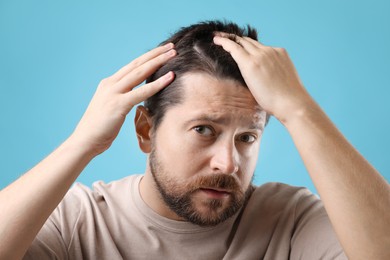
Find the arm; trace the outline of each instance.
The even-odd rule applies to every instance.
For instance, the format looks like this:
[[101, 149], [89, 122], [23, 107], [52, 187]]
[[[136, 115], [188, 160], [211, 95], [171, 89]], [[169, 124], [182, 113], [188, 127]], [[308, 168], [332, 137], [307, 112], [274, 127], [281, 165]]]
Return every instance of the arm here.
[[101, 82], [87, 110], [72, 135], [51, 154], [36, 166], [20, 178], [0, 192], [0, 259], [21, 259], [31, 243], [51, 213], [60, 202], [69, 188], [84, 168], [94, 157], [108, 149], [116, 137], [127, 115], [133, 106], [154, 94], [170, 83], [173, 79], [173, 72], [169, 73], [157, 80], [137, 89], [133, 89], [158, 68], [176, 54], [173, 49], [173, 43], [157, 48], [145, 54], [124, 67], [110, 77]]
[[214, 38], [214, 42], [230, 53], [237, 63], [244, 78], [250, 90], [257, 101], [267, 112], [275, 116], [288, 130], [320, 195], [336, 233], [348, 257], [352, 259], [390, 259], [390, 187], [386, 181], [354, 148], [343, 136], [307, 92], [303, 86], [287, 53], [284, 49], [264, 46], [253, 39], [237, 37], [236, 43], [222, 34]]

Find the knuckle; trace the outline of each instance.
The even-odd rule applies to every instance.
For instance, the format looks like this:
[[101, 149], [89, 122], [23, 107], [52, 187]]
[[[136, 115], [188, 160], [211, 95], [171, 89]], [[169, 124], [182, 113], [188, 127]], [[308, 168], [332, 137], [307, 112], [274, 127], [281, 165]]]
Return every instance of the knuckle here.
[[111, 78], [109, 77], [102, 79], [99, 84], [99, 87], [102, 87], [110, 84], [111, 82]]
[[282, 54], [287, 54], [287, 50], [284, 48], [276, 48], [277, 51]]
[[275, 49], [269, 46], [266, 46], [262, 49], [264, 50], [264, 54], [272, 53], [274, 50]]
[[258, 58], [256, 59], [251, 59], [248, 63], [249, 68], [253, 70], [254, 70], [261, 66], [262, 60]]
[[138, 94], [137, 92], [138, 96], [139, 96], [143, 97], [147, 95], [148, 91], [147, 90], [147, 86], [144, 86], [137, 89]]
[[265, 51], [261, 51], [256, 54], [256, 59], [252, 60], [255, 64], [258, 64], [263, 62], [263, 60], [267, 58], [267, 53]]
[[143, 73], [143, 71], [140, 67], [136, 67], [138, 68], [135, 68], [132, 72], [133, 75], [137, 78], [142, 77]]
[[134, 59], [131, 63], [130, 61], [129, 67], [131, 68], [135, 68], [140, 66], [141, 64], [140, 59], [138, 58], [136, 59]]
[[121, 108], [122, 107], [134, 106], [137, 102], [136, 103], [137, 98], [136, 95], [133, 94], [131, 99], [127, 99], [124, 95], [119, 101], [119, 103], [121, 104]]
[[134, 101], [135, 100], [140, 100], [138, 99], [142, 100], [146, 98], [148, 93], [147, 86], [145, 85], [141, 87], [140, 87], [135, 90], [134, 90], [131, 92], [133, 96]]
[[241, 46], [239, 41], [236, 41], [236, 44], [232, 44], [232, 49], [236, 51], [238, 51], [242, 50], [243, 47]]

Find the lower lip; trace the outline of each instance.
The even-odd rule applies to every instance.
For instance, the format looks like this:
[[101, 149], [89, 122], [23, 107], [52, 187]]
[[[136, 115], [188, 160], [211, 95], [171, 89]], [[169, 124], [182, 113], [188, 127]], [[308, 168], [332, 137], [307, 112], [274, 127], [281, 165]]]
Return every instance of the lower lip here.
[[219, 199], [228, 197], [230, 194], [227, 192], [219, 191], [211, 189], [200, 189], [201, 192], [214, 199]]

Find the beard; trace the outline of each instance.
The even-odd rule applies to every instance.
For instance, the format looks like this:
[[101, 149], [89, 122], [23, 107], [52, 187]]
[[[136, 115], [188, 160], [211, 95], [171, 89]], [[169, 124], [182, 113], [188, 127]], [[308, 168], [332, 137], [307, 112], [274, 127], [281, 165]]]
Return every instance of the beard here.
[[[241, 187], [237, 179], [233, 175], [212, 173], [208, 175], [201, 175], [193, 177], [189, 182], [181, 182], [178, 177], [171, 174], [164, 168], [162, 163], [158, 159], [155, 149], [152, 149], [149, 159], [149, 166], [157, 188], [160, 193], [162, 199], [169, 208], [180, 217], [187, 221], [200, 226], [214, 226], [228, 219], [237, 213], [246, 203], [255, 188], [250, 183], [245, 190]], [[227, 190], [229, 193], [221, 198], [213, 198], [201, 199], [195, 195], [203, 189], [220, 189]]]

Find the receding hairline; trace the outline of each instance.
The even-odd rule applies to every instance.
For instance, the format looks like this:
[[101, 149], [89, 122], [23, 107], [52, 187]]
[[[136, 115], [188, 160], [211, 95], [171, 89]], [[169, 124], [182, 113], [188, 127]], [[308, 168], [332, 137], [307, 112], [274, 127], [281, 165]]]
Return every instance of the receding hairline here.
[[[172, 86], [179, 90], [179, 96], [180, 101], [177, 103], [170, 105], [172, 106], [167, 107], [167, 112], [171, 108], [175, 107], [181, 104], [186, 100], [191, 99], [191, 94], [187, 92], [192, 90], [188, 87], [184, 87], [185, 81], [188, 77], [196, 75], [197, 76], [201, 76], [207, 77], [213, 80], [222, 81], [229, 81], [234, 83], [240, 88], [248, 90], [251, 95], [253, 96], [248, 87], [242, 84], [239, 80], [232, 78], [228, 77], [224, 77], [220, 75], [214, 75], [209, 72], [201, 71], [194, 71], [190, 72], [187, 72], [183, 74], [178, 78], [175, 86]], [[264, 126], [266, 125], [267, 121], [267, 114], [265, 110], [261, 108], [261, 106], [255, 101], [256, 103], [253, 108], [253, 112], [257, 114], [259, 119], [263, 120], [263, 116], [265, 124], [261, 126], [256, 123], [252, 123], [251, 129], [259, 129], [264, 130]], [[219, 121], [213, 116], [209, 116], [209, 121]], [[203, 119], [207, 119], [207, 115], [204, 113]]]
[[167, 109], [183, 102], [183, 94], [181, 81], [187, 75], [195, 73], [205, 73], [219, 80], [234, 80], [245, 86], [246, 84], [236, 63], [231, 55], [220, 46], [214, 44], [213, 39], [216, 32], [224, 32], [230, 35], [246, 36], [257, 40], [257, 30], [249, 25], [241, 26], [233, 22], [225, 20], [210, 20], [208, 21], [203, 21], [187, 26], [181, 28], [175, 32], [167, 39], [160, 44], [161, 45], [170, 42], [174, 43], [177, 55], [165, 64], [149, 77], [146, 81], [148, 83], [155, 80], [170, 71], [174, 71], [176, 78], [172, 83], [161, 91], [149, 98], [144, 103], [149, 112], [157, 128]]

